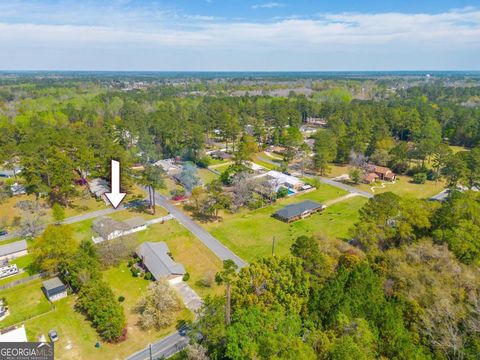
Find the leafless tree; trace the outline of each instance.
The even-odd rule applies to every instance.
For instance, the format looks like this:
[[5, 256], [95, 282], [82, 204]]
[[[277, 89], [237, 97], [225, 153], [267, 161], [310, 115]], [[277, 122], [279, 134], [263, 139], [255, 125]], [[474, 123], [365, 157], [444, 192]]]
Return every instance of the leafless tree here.
[[97, 246], [99, 256], [104, 266], [108, 267], [117, 265], [121, 261], [126, 259], [133, 254], [134, 249], [136, 241], [135, 237], [132, 234], [127, 236], [123, 236], [115, 239], [110, 240], [106, 240], [101, 243]]
[[189, 360], [209, 360], [209, 357], [207, 353], [207, 349], [201, 345], [197, 343], [194, 343], [189, 345], [186, 349], [186, 359]]
[[20, 233], [21, 235], [27, 237], [35, 237], [40, 234], [41, 228], [41, 219], [45, 214], [45, 208], [41, 205], [39, 201], [26, 200], [24, 201], [19, 201], [14, 205], [21, 210], [22, 216], [21, 214]]
[[138, 323], [142, 329], [146, 330], [154, 328], [157, 330], [164, 328], [172, 324], [175, 319], [175, 313], [181, 309], [180, 300], [176, 292], [172, 289], [167, 280], [159, 280], [149, 285], [147, 292], [139, 301], [135, 310], [140, 315]]

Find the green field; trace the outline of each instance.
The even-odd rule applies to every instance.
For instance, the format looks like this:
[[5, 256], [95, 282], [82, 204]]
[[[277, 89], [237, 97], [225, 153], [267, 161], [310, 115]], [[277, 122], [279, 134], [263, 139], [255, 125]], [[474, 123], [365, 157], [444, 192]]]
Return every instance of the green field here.
[[287, 199], [267, 207], [253, 211], [243, 210], [236, 214], [225, 214], [223, 221], [204, 225], [206, 229], [233, 251], [248, 262], [256, 258], [270, 255], [272, 251], [272, 241], [275, 236], [275, 253], [281, 256], [287, 254], [293, 241], [300, 235], [310, 235], [343, 238], [347, 236], [349, 228], [358, 220], [358, 211], [367, 200], [358, 196], [335, 204], [327, 208], [324, 212], [315, 214], [308, 218], [289, 224], [280, 221], [270, 216], [287, 204], [299, 202], [306, 199], [323, 202], [345, 195], [343, 191], [323, 184], [319, 189], [313, 192]]

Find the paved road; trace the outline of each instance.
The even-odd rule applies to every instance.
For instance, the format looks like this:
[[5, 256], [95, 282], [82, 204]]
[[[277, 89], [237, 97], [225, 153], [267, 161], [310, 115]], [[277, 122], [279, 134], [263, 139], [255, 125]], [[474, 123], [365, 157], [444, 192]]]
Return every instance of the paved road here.
[[127, 360], [143, 360], [158, 359], [163, 357], [167, 358], [173, 355], [182, 350], [187, 346], [189, 342], [189, 338], [185, 336], [182, 336], [179, 332], [175, 332], [163, 338], [157, 342], [152, 344], [148, 347], [134, 354], [127, 358]]
[[365, 191], [357, 189], [357, 188], [338, 182], [328, 178], [323, 177], [319, 177], [320, 181], [324, 183], [344, 190], [348, 192], [353, 193], [369, 198], [373, 198], [374, 195]]
[[[124, 210], [125, 208], [122, 204], [116, 209], [111, 207], [104, 209], [91, 212], [68, 218], [61, 222], [64, 224], [71, 224], [94, 218], [96, 218], [100, 216], [104, 216], [112, 213], [118, 211]], [[21, 236], [20, 232], [16, 231], [8, 234], [4, 236], [0, 236], [0, 242], [12, 239]], [[45, 224], [40, 227], [40, 231], [41, 231], [49, 224]]]
[[162, 206], [168, 211], [183, 225], [190, 231], [212, 251], [216, 255], [222, 260], [232, 259], [238, 266], [240, 268], [247, 266], [248, 264], [230, 250], [194, 221], [187, 215], [170, 202], [167, 198], [157, 193], [155, 195], [156, 204]]

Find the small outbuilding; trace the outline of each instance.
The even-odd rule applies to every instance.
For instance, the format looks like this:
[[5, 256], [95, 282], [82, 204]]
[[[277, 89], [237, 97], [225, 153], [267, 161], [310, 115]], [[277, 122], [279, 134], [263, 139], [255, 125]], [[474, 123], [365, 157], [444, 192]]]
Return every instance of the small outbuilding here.
[[67, 297], [67, 288], [65, 284], [57, 277], [54, 277], [54, 278], [47, 280], [43, 282], [43, 289], [45, 294], [49, 301], [53, 302], [61, 299]]
[[319, 203], [309, 200], [307, 200], [302, 202], [285, 206], [284, 208], [274, 213], [273, 216], [285, 222], [289, 223], [309, 216], [326, 208], [325, 206]]
[[19, 241], [14, 242], [4, 245], [0, 246], [0, 260], [9, 260], [17, 258], [28, 254], [27, 246], [27, 242], [25, 240], [21, 240]]

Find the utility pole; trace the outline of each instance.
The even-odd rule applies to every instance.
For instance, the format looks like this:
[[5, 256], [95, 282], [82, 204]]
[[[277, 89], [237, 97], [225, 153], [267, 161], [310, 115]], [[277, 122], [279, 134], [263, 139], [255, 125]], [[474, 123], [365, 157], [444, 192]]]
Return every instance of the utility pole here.
[[150, 360], [153, 360], [152, 351], [152, 345], [150, 342], [149, 347], [149, 356]]
[[272, 256], [275, 256], [275, 236], [273, 237], [272, 246]]

